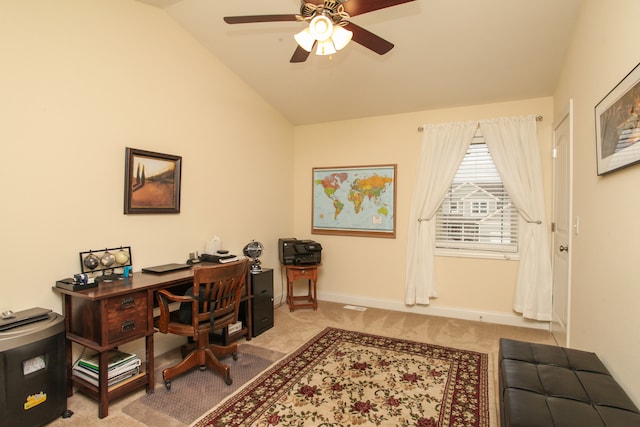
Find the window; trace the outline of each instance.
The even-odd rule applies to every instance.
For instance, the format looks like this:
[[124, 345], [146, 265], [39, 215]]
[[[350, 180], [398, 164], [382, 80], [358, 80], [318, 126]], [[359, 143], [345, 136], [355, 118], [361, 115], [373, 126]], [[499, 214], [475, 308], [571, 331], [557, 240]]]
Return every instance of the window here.
[[486, 144], [479, 129], [459, 168], [450, 188], [437, 213], [436, 226], [436, 244], [437, 254], [443, 255], [452, 254], [468, 256], [484, 256], [514, 254], [518, 251], [518, 214], [507, 193], [498, 174]]
[[475, 201], [471, 202], [471, 211], [472, 215], [476, 215], [487, 214], [488, 210], [488, 204], [487, 202], [479, 201]]

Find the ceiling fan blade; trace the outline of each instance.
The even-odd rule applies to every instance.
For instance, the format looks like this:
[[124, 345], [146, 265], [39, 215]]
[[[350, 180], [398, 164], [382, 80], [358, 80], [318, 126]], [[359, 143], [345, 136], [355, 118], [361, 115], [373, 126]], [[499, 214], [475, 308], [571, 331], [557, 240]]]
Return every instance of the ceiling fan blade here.
[[416, 0], [347, 0], [342, 4], [345, 10], [351, 17], [385, 8], [395, 6], [401, 4], [410, 2]]
[[349, 22], [344, 28], [353, 32], [352, 40], [373, 51], [381, 55], [383, 55], [392, 49], [395, 45], [390, 42], [351, 22]]
[[292, 21], [296, 21], [296, 14], [281, 14], [279, 15], [266, 15], [244, 16], [232, 16], [223, 18], [226, 23], [231, 24], [252, 23], [269, 22]]
[[[310, 54], [310, 52], [306, 51], [306, 50], [299, 46], [298, 45], [292, 56], [290, 60], [291, 63], [298, 63], [305, 62]], [[315, 47], [315, 42], [314, 45]]]

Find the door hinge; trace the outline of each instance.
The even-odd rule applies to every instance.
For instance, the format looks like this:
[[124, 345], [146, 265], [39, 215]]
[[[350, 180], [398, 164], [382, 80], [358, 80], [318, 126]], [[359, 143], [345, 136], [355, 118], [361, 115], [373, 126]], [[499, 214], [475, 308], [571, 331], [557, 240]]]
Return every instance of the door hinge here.
[[552, 157], [553, 159], [557, 158], [557, 149], [555, 146], [552, 150]]
[[556, 224], [557, 223], [553, 222], [551, 224], [551, 232], [555, 232], [556, 230]]

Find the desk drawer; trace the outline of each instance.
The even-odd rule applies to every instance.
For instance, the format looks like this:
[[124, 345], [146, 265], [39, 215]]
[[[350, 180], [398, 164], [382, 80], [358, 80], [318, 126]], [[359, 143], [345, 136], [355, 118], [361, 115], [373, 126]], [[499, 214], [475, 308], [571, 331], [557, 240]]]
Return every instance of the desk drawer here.
[[317, 281], [317, 268], [315, 267], [305, 269], [288, 269], [287, 274], [290, 281], [292, 282], [298, 279], [308, 279], [313, 281]]
[[147, 292], [137, 292], [137, 293], [115, 297], [113, 297], [107, 300], [107, 316], [109, 320], [116, 317], [131, 315], [135, 313], [143, 312], [146, 313], [147, 305]]
[[109, 319], [108, 324], [108, 340], [109, 344], [146, 331], [147, 329], [147, 316], [146, 312], [134, 312]]

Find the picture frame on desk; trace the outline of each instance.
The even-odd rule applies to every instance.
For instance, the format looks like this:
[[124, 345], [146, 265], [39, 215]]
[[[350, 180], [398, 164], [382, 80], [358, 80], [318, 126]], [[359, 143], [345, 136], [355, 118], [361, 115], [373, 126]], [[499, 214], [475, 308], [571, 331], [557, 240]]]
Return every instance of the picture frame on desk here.
[[125, 153], [125, 177], [124, 200], [124, 214], [142, 214], [175, 213], [180, 213], [180, 193], [182, 160], [181, 156], [153, 152], [127, 147]]

